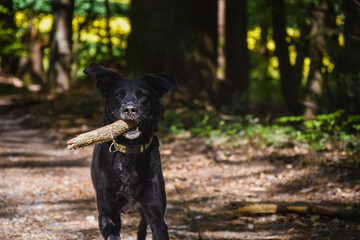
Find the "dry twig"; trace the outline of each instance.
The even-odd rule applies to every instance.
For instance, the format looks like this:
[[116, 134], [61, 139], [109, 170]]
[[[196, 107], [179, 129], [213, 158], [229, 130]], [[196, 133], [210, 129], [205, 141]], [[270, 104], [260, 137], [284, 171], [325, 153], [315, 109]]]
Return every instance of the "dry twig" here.
[[112, 140], [113, 139], [123, 133], [127, 131], [136, 125], [135, 122], [126, 122], [122, 120], [118, 120], [118, 121], [95, 130], [81, 134], [74, 138], [69, 140], [67, 143], [68, 144], [67, 148], [70, 150], [75, 150], [79, 148], [94, 144], [100, 143]]

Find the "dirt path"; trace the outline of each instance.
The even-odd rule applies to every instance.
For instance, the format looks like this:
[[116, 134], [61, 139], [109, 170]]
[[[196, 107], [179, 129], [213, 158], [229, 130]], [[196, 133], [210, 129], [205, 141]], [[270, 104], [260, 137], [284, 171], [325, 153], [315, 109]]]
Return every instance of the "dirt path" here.
[[62, 145], [42, 131], [33, 129], [24, 129], [20, 124], [20, 120], [2, 118], [0, 124], [0, 216], [1, 220], [0, 227], [0, 239], [92, 239], [98, 236], [96, 224], [94, 197], [89, 175], [89, 163], [90, 151], [71, 152], [64, 149]]
[[[305, 149], [283, 149], [279, 151], [269, 148], [258, 148], [246, 143], [232, 148], [219, 147], [215, 149], [205, 145], [200, 140], [191, 138], [175, 139], [163, 138], [161, 149], [168, 201], [166, 218], [172, 239], [360, 239], [360, 224], [353, 221], [319, 215], [275, 214], [241, 214], [237, 209], [245, 204], [257, 202], [288, 203], [300, 202], [329, 204], [335, 206], [359, 207], [360, 187], [359, 160], [355, 157], [347, 156], [342, 153], [310, 153]], [[89, 167], [92, 147], [74, 151], [65, 150], [64, 141], [49, 132], [23, 127], [21, 118], [15, 119], [5, 115], [0, 115], [0, 239], [101, 239], [97, 225], [97, 216], [93, 189], [91, 184]], [[138, 222], [138, 215], [124, 215], [123, 222], [122, 239], [135, 239]], [[319, 164], [320, 160], [326, 163], [326, 168]]]

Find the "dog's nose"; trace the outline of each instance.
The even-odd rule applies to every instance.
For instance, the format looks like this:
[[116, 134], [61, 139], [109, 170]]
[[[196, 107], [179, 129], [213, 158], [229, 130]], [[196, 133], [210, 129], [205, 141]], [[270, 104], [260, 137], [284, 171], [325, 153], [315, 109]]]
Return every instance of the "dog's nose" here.
[[137, 113], [137, 108], [132, 104], [129, 104], [125, 105], [123, 109], [123, 113], [124, 113], [129, 116], [131, 116]]

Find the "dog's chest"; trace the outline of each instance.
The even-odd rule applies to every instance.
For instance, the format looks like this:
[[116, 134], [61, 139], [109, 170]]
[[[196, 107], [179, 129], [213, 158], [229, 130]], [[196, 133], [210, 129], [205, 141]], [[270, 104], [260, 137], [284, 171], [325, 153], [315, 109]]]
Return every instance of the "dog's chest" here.
[[114, 190], [115, 197], [115, 201], [120, 204], [120, 208], [121, 212], [125, 213], [129, 213], [139, 211], [140, 205], [136, 199], [141, 189], [141, 184], [139, 174], [137, 170], [135, 165], [130, 163], [126, 161], [119, 161], [114, 164], [114, 168], [116, 176], [115, 191]]

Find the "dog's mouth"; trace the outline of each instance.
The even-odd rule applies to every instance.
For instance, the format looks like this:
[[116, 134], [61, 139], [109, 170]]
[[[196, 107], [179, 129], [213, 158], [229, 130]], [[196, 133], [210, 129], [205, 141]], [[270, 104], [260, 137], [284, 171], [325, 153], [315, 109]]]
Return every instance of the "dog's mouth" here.
[[141, 121], [137, 123], [136, 126], [131, 129], [123, 134], [125, 138], [129, 139], [133, 140], [131, 139], [136, 139], [140, 137], [142, 133], [141, 128], [142, 130], [143, 122], [142, 123]]
[[124, 136], [128, 139], [134, 139], [138, 138], [141, 134], [142, 133], [139, 129], [139, 127], [136, 127], [130, 130], [125, 133], [124, 132]]

